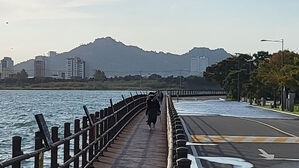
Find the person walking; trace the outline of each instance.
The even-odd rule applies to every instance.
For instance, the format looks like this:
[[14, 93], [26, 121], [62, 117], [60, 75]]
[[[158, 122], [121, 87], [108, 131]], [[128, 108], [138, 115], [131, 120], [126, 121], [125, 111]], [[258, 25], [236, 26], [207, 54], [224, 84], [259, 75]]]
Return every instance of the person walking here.
[[146, 101], [147, 107], [146, 111], [147, 119], [147, 125], [148, 123], [150, 130], [152, 127], [155, 128], [156, 120], [157, 120], [157, 116], [160, 115], [161, 111], [160, 110], [160, 105], [158, 99], [157, 101], [157, 96], [154, 94], [156, 93], [150, 92], [148, 96]]

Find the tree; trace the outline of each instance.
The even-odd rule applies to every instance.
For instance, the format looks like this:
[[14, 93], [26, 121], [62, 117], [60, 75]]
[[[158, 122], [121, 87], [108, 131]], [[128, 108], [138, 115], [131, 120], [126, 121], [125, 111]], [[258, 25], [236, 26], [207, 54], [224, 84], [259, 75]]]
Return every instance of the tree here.
[[252, 59], [254, 58], [249, 55], [245, 54], [241, 54], [238, 56], [233, 56], [226, 59], [222, 61], [207, 68], [205, 74], [204, 72], [204, 77], [207, 79], [218, 82], [221, 86], [222, 87], [229, 93], [228, 96], [229, 97], [233, 99], [238, 99], [238, 90], [241, 95], [242, 91], [243, 85], [249, 82], [249, 75], [252, 70], [254, 67]]
[[98, 81], [102, 81], [106, 80], [106, 76], [104, 72], [100, 70], [96, 70], [93, 76], [94, 78], [94, 80]]
[[148, 79], [153, 80], [158, 80], [162, 78], [160, 75], [156, 74], [151, 74], [148, 78]]
[[21, 71], [16, 74], [16, 78], [19, 80], [23, 80], [28, 78], [28, 76], [27, 72], [23, 69]]

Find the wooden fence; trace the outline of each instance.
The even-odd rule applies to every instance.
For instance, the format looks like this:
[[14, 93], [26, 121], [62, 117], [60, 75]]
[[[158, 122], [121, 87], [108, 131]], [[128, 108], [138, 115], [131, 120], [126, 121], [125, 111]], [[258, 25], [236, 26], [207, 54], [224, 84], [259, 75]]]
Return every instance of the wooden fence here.
[[[90, 115], [92, 122], [88, 122], [87, 116], [84, 116], [82, 120], [76, 119], [74, 122], [73, 134], [70, 127], [71, 123], [64, 123], [64, 136], [59, 139], [58, 132], [58, 127], [51, 127], [51, 138], [53, 143], [47, 146], [45, 143], [44, 136], [39, 132], [35, 132], [35, 151], [28, 153], [23, 153], [21, 144], [22, 140], [22, 137], [16, 136], [12, 138], [12, 158], [1, 163], [0, 164], [0, 168], [11, 166], [14, 168], [20, 168], [25, 161], [34, 157], [34, 168], [40, 168], [44, 166], [44, 152], [50, 152], [50, 164], [46, 167], [57, 168], [59, 167], [64, 168], [72, 167], [77, 168], [81, 167], [83, 168], [92, 167], [92, 163], [98, 159], [111, 144], [124, 128], [135, 116], [146, 108], [146, 95], [136, 95], [125, 99], [113, 105], [111, 98], [110, 101], [111, 106], [100, 111]], [[58, 162], [59, 154], [63, 154], [63, 159], [62, 164]], [[64, 152], [59, 152], [62, 148]]]

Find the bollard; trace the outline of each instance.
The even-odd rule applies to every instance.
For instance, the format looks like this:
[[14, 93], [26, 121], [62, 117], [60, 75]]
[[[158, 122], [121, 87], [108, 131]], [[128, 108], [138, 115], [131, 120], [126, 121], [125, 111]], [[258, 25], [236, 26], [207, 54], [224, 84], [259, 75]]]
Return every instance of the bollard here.
[[175, 125], [175, 130], [179, 129], [183, 129], [183, 126], [181, 125]]
[[[12, 137], [12, 158], [16, 157], [23, 154], [23, 153], [21, 149], [21, 144], [22, 138], [19, 136], [16, 136]], [[21, 162], [17, 162], [13, 164], [12, 167], [13, 168], [20, 168], [21, 166]]]
[[183, 134], [179, 134], [175, 135], [175, 136], [177, 140], [181, 139], [185, 139], [185, 135]]
[[175, 134], [184, 134], [185, 133], [183, 129], [176, 129], [175, 132]]
[[176, 149], [176, 160], [180, 159], [181, 158], [187, 158], [188, 150], [188, 148], [186, 147], [179, 147], [177, 148]]
[[190, 168], [191, 166], [191, 160], [190, 160], [186, 158], [181, 158], [176, 161], [177, 165], [177, 168]]
[[184, 139], [178, 139], [177, 141], [176, 139], [175, 145], [176, 143], [176, 147], [186, 147], [186, 142], [188, 142]]

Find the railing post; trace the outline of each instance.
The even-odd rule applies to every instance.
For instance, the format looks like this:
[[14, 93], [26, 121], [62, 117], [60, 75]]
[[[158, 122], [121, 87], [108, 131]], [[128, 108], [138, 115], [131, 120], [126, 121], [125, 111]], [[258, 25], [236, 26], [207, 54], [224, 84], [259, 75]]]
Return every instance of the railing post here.
[[[64, 144], [64, 162], [66, 162], [69, 158], [70, 160], [70, 141], [65, 141]], [[70, 128], [70, 123], [64, 123], [64, 138], [66, 138], [71, 135]], [[69, 166], [70, 165], [65, 166], [68, 168]]]
[[[90, 126], [89, 133], [89, 145], [94, 141], [94, 137], [95, 133], [94, 128], [96, 128], [91, 125]], [[93, 154], [94, 149], [93, 151], [94, 146], [93, 145], [89, 147], [89, 161], [90, 161], [93, 159], [94, 153]], [[94, 121], [94, 114], [90, 114], [91, 119]]]
[[129, 112], [129, 108], [127, 103], [126, 100], [122, 94], [123, 101], [125, 102], [125, 103], [127, 110], [127, 114]]
[[[87, 132], [84, 132], [82, 135], [82, 147], [83, 149], [87, 147]], [[82, 167], [84, 167], [87, 163], [87, 152], [84, 152], [82, 155]], [[83, 129], [87, 128], [88, 127], [87, 122], [87, 118], [85, 115], [83, 118]]]
[[[51, 150], [51, 168], [57, 168], [59, 166], [57, 162], [58, 150], [58, 148], [56, 147], [52, 147]], [[51, 129], [52, 135], [52, 140], [54, 144], [56, 142], [59, 141], [58, 134], [58, 127], [52, 127]]]
[[[42, 136], [41, 132], [37, 131], [39, 132], [35, 132], [35, 150], [37, 150], [43, 148], [42, 140]], [[39, 155], [35, 156], [34, 163], [34, 168], [39, 168], [43, 166], [43, 160], [42, 160], [43, 155], [41, 152]]]
[[[79, 144], [80, 138], [80, 136], [78, 136], [74, 138], [74, 155], [80, 152]], [[75, 119], [74, 126], [74, 133], [76, 133], [80, 131], [80, 121], [79, 119]], [[74, 161], [74, 168], [79, 168], [79, 158], [76, 158]]]
[[[98, 124], [94, 127], [97, 127], [95, 128], [96, 130], [95, 141], [99, 136], [99, 124]], [[95, 112], [95, 122], [99, 121], [100, 112], [99, 114], [99, 112]], [[98, 140], [95, 144], [95, 153], [97, 153], [99, 149], [99, 142]]]
[[[104, 132], [104, 121], [102, 121], [104, 117], [104, 110], [100, 110], [100, 119], [102, 122], [100, 124], [100, 137]], [[100, 139], [100, 150], [102, 150], [104, 146], [104, 137]]]
[[[104, 118], [106, 118], [106, 119], [104, 121], [104, 133], [106, 133], [104, 137], [104, 147], [108, 142], [108, 137], [109, 139], [108, 135], [108, 131], [107, 133], [108, 127], [109, 122], [108, 124], [108, 118], [105, 117], [109, 116], [108, 115], [108, 110], [106, 107], [104, 110]], [[107, 148], [106, 149], [107, 151]]]
[[[13, 137], [12, 138], [12, 158], [16, 157], [20, 155], [22, 155], [21, 144], [22, 138], [19, 136], [15, 136]], [[13, 164], [12, 167], [13, 168], [20, 168], [21, 166], [21, 162], [17, 162]]]

